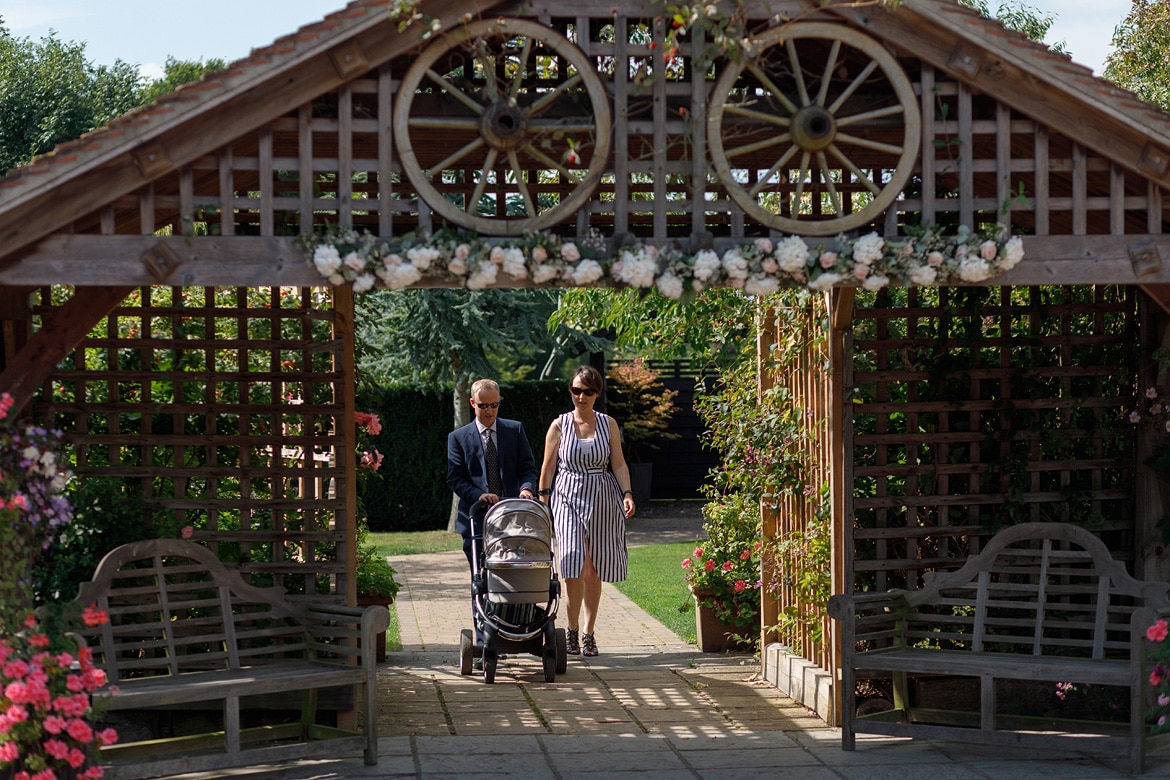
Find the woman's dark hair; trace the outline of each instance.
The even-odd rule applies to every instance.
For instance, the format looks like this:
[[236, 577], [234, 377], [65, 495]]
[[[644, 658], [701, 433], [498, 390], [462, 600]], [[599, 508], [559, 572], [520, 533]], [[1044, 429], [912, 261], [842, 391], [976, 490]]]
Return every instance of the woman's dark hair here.
[[570, 386], [572, 386], [574, 380], [580, 380], [581, 384], [588, 389], [593, 390], [597, 395], [602, 392], [604, 385], [604, 381], [600, 372], [592, 366], [586, 365], [581, 365], [574, 373], [570, 381]]

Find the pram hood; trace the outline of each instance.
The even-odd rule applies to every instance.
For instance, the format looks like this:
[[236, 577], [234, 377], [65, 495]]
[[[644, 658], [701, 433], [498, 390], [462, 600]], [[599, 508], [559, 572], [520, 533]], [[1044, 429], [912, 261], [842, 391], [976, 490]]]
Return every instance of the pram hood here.
[[526, 499], [505, 499], [492, 506], [484, 517], [483, 538], [486, 569], [503, 568], [518, 564], [544, 564], [551, 567], [553, 556], [552, 549], [554, 532], [551, 515], [546, 505], [537, 501]]

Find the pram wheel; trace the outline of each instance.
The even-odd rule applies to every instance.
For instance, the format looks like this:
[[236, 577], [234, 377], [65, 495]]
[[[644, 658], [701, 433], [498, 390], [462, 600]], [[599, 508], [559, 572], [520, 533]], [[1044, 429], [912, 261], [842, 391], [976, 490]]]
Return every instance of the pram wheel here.
[[494, 684], [497, 664], [497, 656], [493, 653], [485, 653], [483, 667], [485, 684]]
[[462, 629], [460, 637], [460, 670], [462, 675], [471, 675], [473, 672], [473, 663], [474, 637], [473, 632], [469, 629]]
[[567, 670], [567, 642], [565, 629], [557, 628], [554, 634], [556, 674], [564, 674]]

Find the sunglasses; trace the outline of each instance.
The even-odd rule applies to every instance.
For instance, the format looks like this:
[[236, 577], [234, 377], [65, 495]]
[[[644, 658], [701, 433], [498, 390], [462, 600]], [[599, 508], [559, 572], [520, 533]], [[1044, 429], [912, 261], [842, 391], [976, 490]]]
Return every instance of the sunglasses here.
[[501, 403], [500, 401], [490, 403], [473, 403], [477, 408], [483, 410], [491, 408], [491, 409], [495, 409], [499, 407]]
[[591, 389], [578, 387], [570, 387], [570, 392], [575, 396], [583, 395], [588, 396], [586, 397], [595, 395], [597, 391]]

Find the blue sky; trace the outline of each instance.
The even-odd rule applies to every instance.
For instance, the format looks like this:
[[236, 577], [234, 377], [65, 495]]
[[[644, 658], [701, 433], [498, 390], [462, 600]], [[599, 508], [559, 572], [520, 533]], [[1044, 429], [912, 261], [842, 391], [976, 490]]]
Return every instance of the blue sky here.
[[[176, 2], [172, 0], [118, 0], [104, 3], [93, 0], [0, 0], [0, 17], [13, 35], [38, 39], [54, 28], [62, 40], [85, 42], [87, 59], [100, 64], [109, 64], [118, 58], [157, 73], [169, 54], [185, 61], [221, 57], [230, 61], [345, 6], [345, 0], [207, 0]], [[1110, 46], [1113, 29], [1130, 9], [1130, 0], [1027, 0], [1027, 4], [1058, 17], [1047, 42], [1064, 40], [1076, 61], [1099, 73]], [[998, 0], [989, 0], [990, 7], [998, 7]]]

